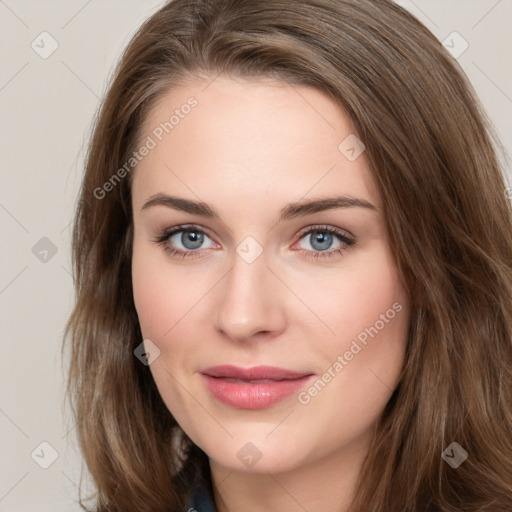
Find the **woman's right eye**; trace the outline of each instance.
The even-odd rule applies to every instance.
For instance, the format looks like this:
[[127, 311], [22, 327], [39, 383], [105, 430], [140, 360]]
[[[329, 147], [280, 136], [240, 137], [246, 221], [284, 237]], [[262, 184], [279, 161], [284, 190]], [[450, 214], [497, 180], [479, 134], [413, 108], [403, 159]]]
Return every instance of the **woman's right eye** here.
[[178, 226], [164, 231], [153, 241], [162, 245], [165, 251], [170, 255], [184, 257], [195, 257], [198, 252], [202, 251], [201, 247], [205, 241], [207, 239], [213, 242], [209, 236], [201, 229], [196, 226]]

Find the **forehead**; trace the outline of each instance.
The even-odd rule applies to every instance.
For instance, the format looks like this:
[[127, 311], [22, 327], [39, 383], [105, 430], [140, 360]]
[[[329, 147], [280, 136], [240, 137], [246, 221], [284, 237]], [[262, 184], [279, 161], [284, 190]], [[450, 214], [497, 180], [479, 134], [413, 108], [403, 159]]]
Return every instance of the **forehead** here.
[[268, 79], [254, 80], [236, 79], [219, 76], [209, 81], [191, 81], [167, 91], [153, 107], [144, 121], [140, 142], [151, 141], [152, 148], [135, 168], [133, 186], [134, 201], [140, 203], [148, 195], [176, 190], [191, 192], [202, 198], [214, 191], [220, 200], [237, 195], [247, 197], [262, 192], [284, 200], [297, 199], [308, 194], [329, 194], [333, 191], [365, 198], [375, 204], [379, 203], [378, 195], [370, 176], [363, 153], [355, 161], [347, 158], [345, 141], [356, 137], [353, 123], [341, 107], [324, 93], [311, 87], [292, 85]]

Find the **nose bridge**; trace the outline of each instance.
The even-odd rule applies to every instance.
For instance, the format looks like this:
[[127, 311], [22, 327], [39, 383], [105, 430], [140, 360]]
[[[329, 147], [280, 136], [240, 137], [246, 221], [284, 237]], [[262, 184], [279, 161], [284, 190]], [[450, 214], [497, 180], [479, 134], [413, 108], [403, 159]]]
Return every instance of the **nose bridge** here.
[[279, 298], [278, 282], [272, 272], [267, 267], [268, 263], [266, 255], [262, 252], [254, 258], [254, 254], [249, 258], [244, 250], [248, 247], [241, 242], [233, 259], [233, 264], [222, 288], [216, 318], [216, 328], [231, 338], [241, 340], [247, 340], [259, 332], [277, 332], [283, 328], [285, 316]]

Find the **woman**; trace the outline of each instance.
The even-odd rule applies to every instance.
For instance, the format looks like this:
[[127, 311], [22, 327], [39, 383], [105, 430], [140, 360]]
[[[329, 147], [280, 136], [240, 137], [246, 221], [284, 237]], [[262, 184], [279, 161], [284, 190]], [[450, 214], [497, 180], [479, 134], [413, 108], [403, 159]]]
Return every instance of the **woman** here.
[[512, 214], [492, 141], [492, 131], [469, 82], [435, 37], [406, 11], [386, 0], [175, 0], [166, 4], [141, 27], [124, 53], [99, 114], [91, 143], [72, 235], [77, 302], [66, 329], [71, 351], [69, 385], [80, 446], [97, 490], [96, 511], [318, 510], [359, 512], [512, 510]]

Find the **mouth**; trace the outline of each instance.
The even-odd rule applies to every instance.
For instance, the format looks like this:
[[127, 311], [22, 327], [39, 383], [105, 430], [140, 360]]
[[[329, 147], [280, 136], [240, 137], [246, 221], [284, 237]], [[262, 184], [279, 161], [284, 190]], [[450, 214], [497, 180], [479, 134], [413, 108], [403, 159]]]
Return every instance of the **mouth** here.
[[213, 377], [228, 379], [237, 379], [241, 381], [275, 381], [288, 380], [300, 378], [312, 374], [307, 372], [299, 372], [272, 366], [266, 366], [262, 365], [249, 368], [243, 368], [231, 365], [221, 365], [208, 368], [202, 371], [203, 374]]
[[266, 408], [291, 396], [307, 384], [315, 376], [310, 372], [295, 371], [269, 366], [259, 366], [248, 368], [243, 368], [230, 365], [222, 365], [205, 369], [201, 373], [207, 388], [214, 397], [224, 404], [241, 409], [261, 409]]

